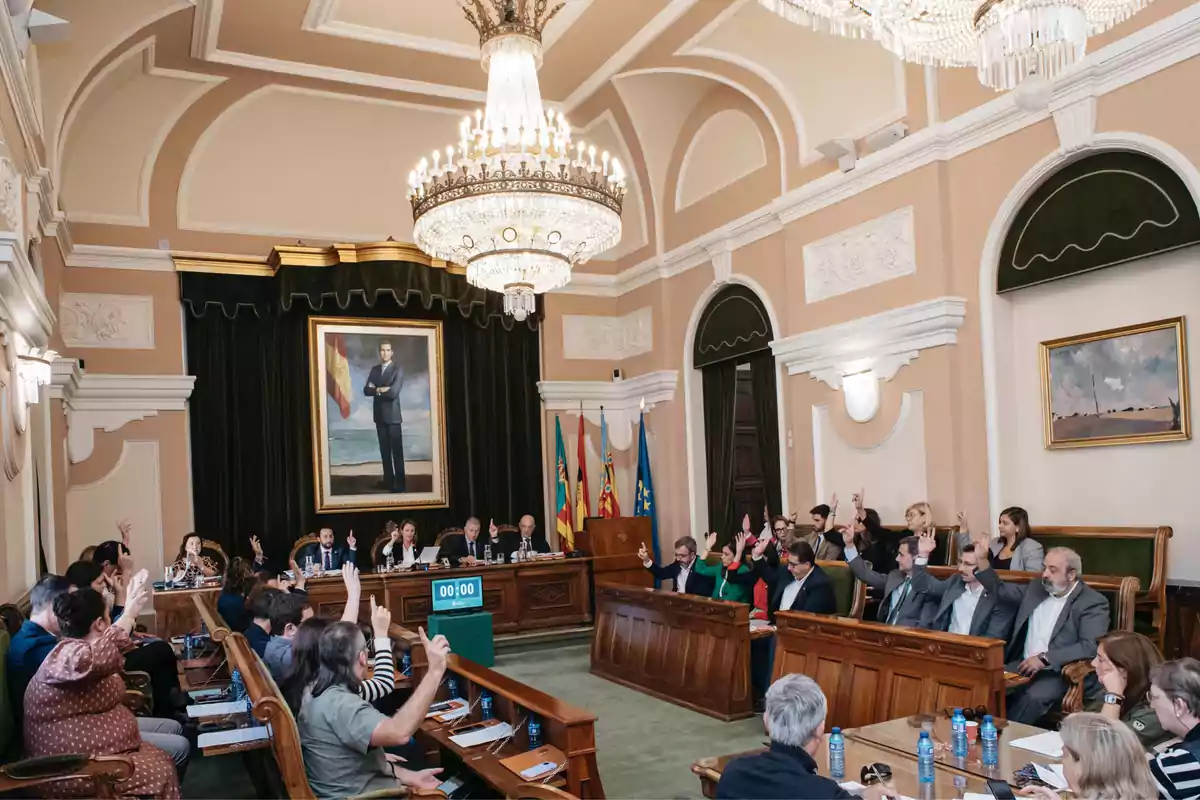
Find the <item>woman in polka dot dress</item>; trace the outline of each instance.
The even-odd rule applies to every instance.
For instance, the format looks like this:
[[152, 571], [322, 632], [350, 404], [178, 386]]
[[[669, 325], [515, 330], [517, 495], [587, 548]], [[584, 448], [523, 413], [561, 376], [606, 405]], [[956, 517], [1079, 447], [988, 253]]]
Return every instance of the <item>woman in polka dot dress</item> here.
[[[109, 611], [103, 596], [90, 587], [55, 598], [54, 609], [63, 638], [49, 654], [31, 682], [25, 696], [24, 738], [28, 756], [35, 757], [72, 753], [131, 756], [135, 766], [131, 779], [115, 785], [120, 797], [180, 798], [180, 789], [174, 762], [166, 752], [142, 741], [134, 714], [122, 703], [126, 689], [120, 673], [124, 666], [123, 653], [134, 646], [129, 636], [135, 620], [149, 600], [150, 590], [147, 572], [143, 570], [134, 576], [127, 591], [125, 612], [115, 625], [110, 623]], [[92, 783], [82, 779], [53, 784], [46, 791], [54, 797], [94, 797]]]

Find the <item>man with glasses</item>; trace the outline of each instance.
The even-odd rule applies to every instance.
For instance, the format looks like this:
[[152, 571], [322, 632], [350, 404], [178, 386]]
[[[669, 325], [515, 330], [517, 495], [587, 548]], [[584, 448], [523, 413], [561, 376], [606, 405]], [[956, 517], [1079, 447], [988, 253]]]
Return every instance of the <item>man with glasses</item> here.
[[918, 552], [912, 573], [912, 585], [914, 590], [936, 601], [937, 605], [928, 621], [928, 628], [945, 632], [1006, 640], [1011, 632], [1019, 601], [1013, 593], [999, 591], [1001, 580], [990, 564], [988, 543], [986, 535], [965, 546], [959, 556], [958, 572], [944, 580], [933, 577], [925, 568], [937, 544], [934, 534], [927, 531], [919, 537]]
[[914, 590], [911, 575], [918, 552], [919, 538], [912, 536], [901, 540], [897, 568], [885, 575], [875, 571], [861, 557], [855, 544], [847, 544], [845, 552], [846, 559], [853, 574], [870, 587], [883, 592], [883, 600], [880, 605], [877, 618], [879, 622], [891, 625], [922, 627], [927, 623], [927, 617], [937, 609], [933, 599]]
[[675, 592], [711, 598], [715, 584], [714, 578], [698, 573], [694, 568], [697, 557], [697, 542], [692, 536], [683, 536], [676, 540], [674, 546], [674, 563], [667, 566], [658, 566], [651, 560], [648, 549], [643, 542], [640, 547], [638, 555], [646, 569], [650, 570], [657, 580], [672, 580]]

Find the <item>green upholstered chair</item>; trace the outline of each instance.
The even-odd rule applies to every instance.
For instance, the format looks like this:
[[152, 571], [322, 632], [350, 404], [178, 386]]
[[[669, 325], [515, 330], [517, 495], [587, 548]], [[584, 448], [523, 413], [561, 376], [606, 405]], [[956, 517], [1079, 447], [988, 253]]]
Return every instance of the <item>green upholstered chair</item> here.
[[834, 587], [837, 604], [837, 615], [851, 617], [862, 619], [866, 603], [866, 585], [855, 578], [847, 563], [839, 561], [819, 561], [818, 564], [829, 578]]
[[[928, 559], [931, 565], [956, 565], [957, 561], [956, 535], [958, 531], [958, 526], [934, 526], [934, 534], [938, 545]], [[899, 533], [908, 529], [903, 525], [884, 525], [885, 529]]]

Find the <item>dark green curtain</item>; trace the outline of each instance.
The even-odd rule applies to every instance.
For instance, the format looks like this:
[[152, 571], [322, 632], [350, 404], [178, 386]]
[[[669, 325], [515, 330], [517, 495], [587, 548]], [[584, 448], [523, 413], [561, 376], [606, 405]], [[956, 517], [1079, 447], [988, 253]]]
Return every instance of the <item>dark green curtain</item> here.
[[782, 509], [780, 463], [776, 361], [771, 351], [765, 350], [750, 359], [752, 390], [758, 442], [758, 450], [768, 505], [772, 514], [788, 514], [788, 509]]
[[702, 370], [708, 492], [709, 530], [717, 532], [722, 542], [734, 529], [734, 463], [736, 388], [736, 361], [729, 360], [707, 365]]
[[[301, 298], [286, 313], [266, 295], [271, 279], [208, 275], [190, 286], [185, 274], [184, 294], [192, 311], [186, 321], [188, 369], [197, 378], [190, 404], [196, 530], [221, 543], [230, 555], [250, 555], [249, 536], [258, 534], [274, 567], [280, 567], [295, 539], [322, 526], [334, 527], [340, 540], [352, 527], [359, 541], [360, 565], [387, 519], [414, 518], [422, 544], [429, 544], [442, 528], [461, 525], [469, 515], [513, 523], [525, 512], [538, 516], [543, 504], [538, 335], [534, 326], [514, 325], [510, 331], [484, 313], [464, 315], [442, 303], [400, 305], [391, 292], [378, 294], [369, 308], [362, 293], [348, 295], [322, 309]], [[443, 322], [444, 378], [449, 504], [447, 508], [315, 514], [307, 352], [307, 319], [314, 314], [393, 319], [435, 319]], [[198, 283], [225, 288], [207, 294]], [[242, 283], [249, 292], [239, 300], [237, 289]], [[311, 272], [335, 273], [338, 268]]]

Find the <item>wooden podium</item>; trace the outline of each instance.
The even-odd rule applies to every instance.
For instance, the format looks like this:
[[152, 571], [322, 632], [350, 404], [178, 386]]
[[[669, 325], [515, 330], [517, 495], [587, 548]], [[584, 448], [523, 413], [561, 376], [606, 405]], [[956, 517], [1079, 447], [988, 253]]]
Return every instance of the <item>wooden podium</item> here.
[[[653, 587], [653, 576], [643, 565], [637, 555], [641, 543], [651, 548], [651, 522], [649, 517], [628, 517], [610, 518], [590, 517], [585, 519], [584, 530], [576, 535], [576, 547], [593, 557], [593, 583], [617, 583], [648, 587]], [[651, 553], [653, 559], [657, 554]]]

